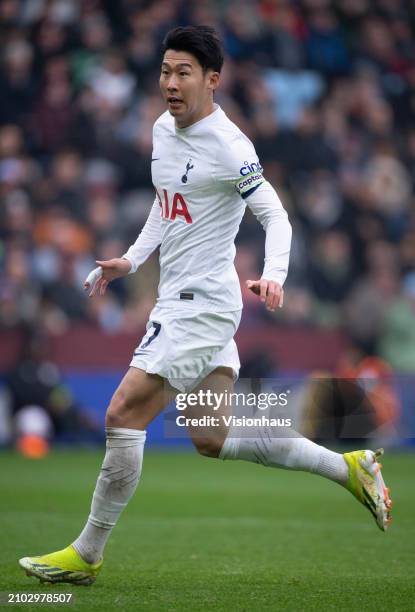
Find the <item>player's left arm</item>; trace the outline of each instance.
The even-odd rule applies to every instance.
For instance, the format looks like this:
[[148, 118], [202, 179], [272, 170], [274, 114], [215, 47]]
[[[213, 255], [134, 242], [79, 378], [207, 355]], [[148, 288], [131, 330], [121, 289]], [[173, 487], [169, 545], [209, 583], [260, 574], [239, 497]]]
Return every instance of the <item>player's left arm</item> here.
[[249, 289], [259, 296], [269, 310], [274, 310], [278, 307], [282, 307], [284, 294], [283, 285], [287, 275], [291, 242], [291, 226], [286, 212], [275, 190], [264, 178], [262, 168], [252, 142], [238, 130], [230, 130], [225, 127], [226, 139], [222, 137], [218, 138], [216, 154], [214, 178], [227, 189], [236, 190], [240, 197], [245, 201], [262, 225], [266, 233], [265, 248], [265, 263], [262, 275], [259, 280], [246, 280]]
[[262, 225], [266, 233], [265, 248], [265, 261], [261, 280], [247, 280], [246, 284], [249, 289], [259, 296], [269, 310], [273, 311], [278, 307], [283, 307], [284, 293], [283, 286], [288, 270], [292, 231], [288, 216], [275, 190], [268, 182], [264, 181], [252, 192], [245, 198], [247, 204]]

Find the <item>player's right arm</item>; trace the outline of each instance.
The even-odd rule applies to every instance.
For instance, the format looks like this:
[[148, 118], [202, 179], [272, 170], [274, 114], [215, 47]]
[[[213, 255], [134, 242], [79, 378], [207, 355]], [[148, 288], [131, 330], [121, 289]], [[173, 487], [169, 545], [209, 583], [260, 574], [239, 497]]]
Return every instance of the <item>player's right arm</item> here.
[[91, 271], [84, 283], [84, 288], [86, 291], [90, 290], [89, 297], [99, 294], [104, 295], [109, 282], [117, 278], [122, 277], [135, 272], [137, 269], [161, 243], [161, 223], [160, 206], [156, 197], [147, 220], [136, 241], [121, 258], [116, 258], [105, 261], [97, 261], [98, 267]]

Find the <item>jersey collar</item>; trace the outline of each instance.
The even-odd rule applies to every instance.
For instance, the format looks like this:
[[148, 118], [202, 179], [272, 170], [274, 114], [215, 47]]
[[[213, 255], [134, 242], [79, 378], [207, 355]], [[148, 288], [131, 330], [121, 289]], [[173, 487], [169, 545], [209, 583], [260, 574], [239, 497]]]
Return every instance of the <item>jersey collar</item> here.
[[[184, 128], [179, 128], [174, 125], [176, 134], [179, 135], [187, 135], [197, 130], [198, 128], [207, 126], [217, 120], [218, 116], [223, 112], [221, 108], [218, 104], [214, 103], [214, 108], [213, 112], [196, 122]], [[174, 123], [174, 118], [172, 118], [172, 119]]]

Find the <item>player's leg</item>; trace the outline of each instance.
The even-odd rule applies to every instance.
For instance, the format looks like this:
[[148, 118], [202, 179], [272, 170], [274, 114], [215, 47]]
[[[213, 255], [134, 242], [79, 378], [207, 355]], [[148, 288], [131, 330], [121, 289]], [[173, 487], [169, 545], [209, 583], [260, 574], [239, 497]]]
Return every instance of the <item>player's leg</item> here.
[[[189, 427], [189, 432], [198, 451], [205, 456], [214, 457], [230, 460], [243, 460], [261, 464], [265, 466], [304, 471], [316, 474], [337, 482], [350, 490], [357, 499], [368, 508], [374, 517], [380, 529], [385, 530], [390, 522], [391, 501], [389, 497], [389, 491], [385, 486], [377, 459], [379, 455], [370, 451], [357, 451], [343, 455], [330, 450], [305, 438], [293, 430], [285, 431], [275, 427], [256, 427], [246, 436], [242, 434], [236, 436], [226, 426], [222, 417], [231, 415], [231, 407], [223, 401], [215, 414], [221, 425], [206, 428], [196, 427]], [[215, 370], [205, 379], [198, 389], [209, 390], [219, 393], [223, 391], [223, 397], [232, 392], [233, 388], [232, 369], [222, 367]], [[198, 418], [207, 412], [203, 405], [187, 409], [188, 417]]]
[[[314, 472], [331, 479], [343, 483], [347, 481], [348, 470], [346, 462], [341, 454], [329, 450], [301, 436], [292, 429], [282, 437], [281, 431], [276, 428], [250, 428], [249, 437], [231, 437], [223, 417], [229, 416], [232, 412], [230, 406], [223, 400], [214, 414], [211, 410], [206, 410], [204, 406], [198, 406], [186, 408], [186, 416], [193, 418], [199, 418], [204, 414], [215, 415], [219, 422], [216, 426], [207, 427], [189, 426], [189, 433], [198, 451], [205, 456], [218, 457], [225, 459], [241, 459], [273, 467], [277, 467]], [[232, 369], [225, 367], [219, 367], [209, 374], [201, 384], [194, 390], [195, 394], [200, 390], [216, 393], [223, 393], [223, 398], [229, 397], [234, 388]]]
[[188, 425], [189, 434], [195, 447], [199, 453], [205, 456], [218, 458], [228, 434], [228, 428], [222, 417], [231, 416], [231, 406], [224, 400], [234, 390], [234, 379], [232, 367], [218, 367], [205, 378], [202, 383], [192, 390], [192, 393], [198, 393], [202, 390], [206, 398], [207, 392], [216, 393], [218, 398], [223, 393], [223, 398], [218, 408], [214, 410], [212, 407], [201, 405], [187, 407], [183, 414], [190, 419], [200, 419], [203, 415], [212, 416], [218, 420], [217, 424], [204, 426], [196, 425]]
[[74, 582], [80, 584], [92, 584], [101, 567], [103, 552], [107, 540], [121, 513], [134, 493], [140, 478], [147, 425], [162, 411], [169, 400], [163, 379], [158, 376], [148, 374], [142, 370], [132, 367], [128, 371], [112, 398], [106, 416], [106, 452], [93, 496], [90, 515], [82, 532], [72, 545], [60, 551], [39, 557], [25, 558], [20, 560], [20, 564], [29, 574], [51, 582]]
[[169, 401], [169, 386], [163, 378], [155, 374], [149, 374], [140, 368], [130, 367], [112, 397], [106, 413], [105, 428], [121, 427], [144, 430], [165, 407]]
[[130, 367], [111, 400], [106, 415], [106, 452], [93, 497], [90, 515], [84, 529], [73, 545], [85, 560], [90, 563], [96, 563], [102, 556], [104, 546], [122, 511], [134, 493], [140, 478], [146, 434], [146, 427], [165, 407], [168, 402], [165, 384], [161, 377], [147, 373], [140, 369]]
[[265, 466], [305, 471], [319, 475], [339, 483], [350, 491], [372, 514], [379, 528], [385, 531], [390, 523], [392, 502], [389, 495], [390, 491], [385, 485], [381, 472], [381, 464], [377, 461], [383, 451], [362, 450], [344, 454], [336, 453], [301, 436], [294, 431], [286, 432], [282, 438], [278, 428], [268, 427], [257, 427], [252, 438], [236, 437], [229, 432], [221, 451], [220, 458], [233, 460], [240, 459], [261, 464]]

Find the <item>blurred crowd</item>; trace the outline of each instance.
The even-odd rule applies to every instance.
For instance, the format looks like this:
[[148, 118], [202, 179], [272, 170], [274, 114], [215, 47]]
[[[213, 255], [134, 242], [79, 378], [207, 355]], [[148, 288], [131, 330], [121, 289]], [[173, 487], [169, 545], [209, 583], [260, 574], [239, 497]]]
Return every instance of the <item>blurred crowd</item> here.
[[[158, 90], [161, 40], [172, 26], [192, 24], [214, 24], [224, 40], [226, 60], [216, 101], [254, 142], [268, 180], [275, 186], [288, 211], [294, 231], [290, 273], [286, 285], [286, 307], [276, 315], [265, 311], [254, 295], [244, 292], [246, 325], [265, 319], [289, 325], [341, 326], [366, 354], [378, 353], [401, 371], [415, 371], [415, 2], [411, 0], [117, 0], [1, 0], [0, 5], [1, 68], [0, 81], [0, 327], [32, 326], [57, 335], [77, 322], [88, 322], [110, 332], [135, 330], [144, 324], [154, 301], [157, 283], [157, 256], [153, 256], [136, 275], [115, 283], [104, 298], [89, 300], [82, 290], [82, 282], [97, 260], [120, 256], [137, 237], [153, 201], [150, 167], [152, 125], [164, 109]], [[265, 238], [261, 227], [248, 211], [238, 238], [237, 267], [242, 281], [260, 276]]]

